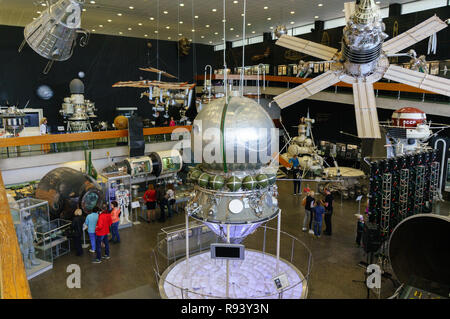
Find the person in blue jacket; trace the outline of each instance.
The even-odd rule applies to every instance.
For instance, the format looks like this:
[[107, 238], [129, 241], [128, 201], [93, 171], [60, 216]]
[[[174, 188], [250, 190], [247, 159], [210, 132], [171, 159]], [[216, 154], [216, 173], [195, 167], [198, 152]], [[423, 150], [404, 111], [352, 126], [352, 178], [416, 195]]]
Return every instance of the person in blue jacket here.
[[314, 209], [314, 235], [320, 238], [321, 234], [323, 217], [325, 213], [325, 209], [323, 205], [323, 201], [322, 200], [318, 200], [317, 202], [316, 200], [316, 205]]
[[91, 244], [91, 248], [89, 251], [93, 253], [96, 252], [96, 240], [95, 229], [97, 224], [98, 218], [98, 212], [101, 210], [97, 207], [95, 207], [93, 211], [86, 218], [84, 225], [85, 225], [85, 229], [87, 228]]
[[289, 159], [289, 163], [292, 164], [292, 173], [293, 177], [294, 191], [293, 195], [301, 195], [301, 184], [300, 177], [301, 179], [300, 172], [300, 167], [299, 160], [297, 155], [294, 155], [293, 158]]

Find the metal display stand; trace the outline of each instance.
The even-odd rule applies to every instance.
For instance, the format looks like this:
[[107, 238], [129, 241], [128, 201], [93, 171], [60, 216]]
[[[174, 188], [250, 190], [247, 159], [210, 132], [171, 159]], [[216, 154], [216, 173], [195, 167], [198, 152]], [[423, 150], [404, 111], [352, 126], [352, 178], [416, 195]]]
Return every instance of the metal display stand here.
[[60, 219], [55, 219], [48, 224], [37, 227], [36, 232], [38, 239], [38, 243], [35, 248], [42, 251], [44, 255], [51, 254], [52, 258], [55, 259], [64, 255], [70, 252], [70, 240], [65, 234], [69, 227], [71, 226], [72, 222], [66, 220]]

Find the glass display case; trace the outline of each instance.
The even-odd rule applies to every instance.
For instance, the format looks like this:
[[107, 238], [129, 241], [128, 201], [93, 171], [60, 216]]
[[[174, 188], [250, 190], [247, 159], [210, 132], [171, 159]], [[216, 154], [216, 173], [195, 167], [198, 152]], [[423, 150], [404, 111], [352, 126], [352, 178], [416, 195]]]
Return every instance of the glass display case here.
[[55, 259], [69, 253], [70, 251], [70, 241], [67, 235], [70, 230], [71, 225], [71, 221], [60, 219], [56, 219], [41, 225], [36, 228], [37, 244], [35, 245], [36, 251], [40, 251], [42, 255], [46, 258], [50, 258]]
[[48, 226], [50, 222], [48, 202], [32, 198], [26, 198], [10, 203], [10, 209], [25, 267], [28, 280], [37, 276], [53, 268], [53, 255], [44, 250], [38, 248], [42, 240], [39, 232], [39, 228]]

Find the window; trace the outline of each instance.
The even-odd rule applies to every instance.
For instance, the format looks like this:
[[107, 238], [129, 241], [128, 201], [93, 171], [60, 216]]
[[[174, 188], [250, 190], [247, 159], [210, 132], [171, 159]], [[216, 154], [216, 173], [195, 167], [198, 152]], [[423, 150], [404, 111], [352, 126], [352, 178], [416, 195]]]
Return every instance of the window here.
[[324, 29], [330, 29], [338, 27], [345, 26], [346, 24], [346, 22], [345, 17], [341, 17], [343, 18], [339, 18], [330, 20], [324, 22]]
[[306, 34], [311, 32], [311, 29], [314, 29], [314, 24], [308, 24], [310, 25], [300, 26], [302, 27], [297, 27], [293, 29], [293, 36], [297, 35]]
[[220, 44], [222, 45], [218, 45], [214, 46], [214, 51], [219, 51], [224, 50], [225, 47], [224, 44]]
[[421, 11], [435, 8], [442, 7], [447, 5], [447, 0], [421, 0], [403, 4], [401, 10], [401, 15], [405, 14]]

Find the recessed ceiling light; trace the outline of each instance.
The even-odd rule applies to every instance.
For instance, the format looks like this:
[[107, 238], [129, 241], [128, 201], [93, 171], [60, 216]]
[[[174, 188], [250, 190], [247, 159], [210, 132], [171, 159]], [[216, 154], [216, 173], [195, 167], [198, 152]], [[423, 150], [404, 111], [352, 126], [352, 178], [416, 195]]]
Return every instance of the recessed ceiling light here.
[[100, 28], [104, 27], [102, 26], [104, 25], [99, 25]]
[[177, 34], [180, 36], [182, 36], [182, 33]]
[[133, 10], [135, 8], [133, 6], [129, 6], [129, 9]]
[[95, 32], [97, 30], [93, 29], [92, 28], [92, 32]]
[[244, 13], [242, 13], [241, 16], [244, 16]]
[[236, 37], [239, 37], [241, 35], [236, 35]]
[[318, 16], [313, 17], [316, 19], [317, 19], [320, 17]]
[[130, 27], [127, 29], [130, 31], [133, 29]]
[[291, 20], [290, 24], [294, 24], [296, 22], [292, 21]]
[[179, 24], [183, 24], [183, 21], [180, 21]]
[[144, 37], [148, 37], [148, 34], [145, 34]]
[[202, 34], [201, 38], [203, 39], [204, 37]]
[[168, 14], [168, 11], [163, 11], [164, 14]]
[[181, 5], [179, 6], [184, 7], [184, 4], [182, 3], [179, 4]]
[[211, 26], [209, 25], [205, 25], [206, 28], [209, 28]]
[[196, 14], [195, 19], [198, 19], [200, 17], [197, 15]]
[[256, 33], [254, 32], [256, 31], [252, 31], [252, 34]]
[[209, 41], [210, 44], [212, 44], [212, 41]]
[[121, 35], [124, 33], [120, 32], [118, 33]]
[[159, 32], [156, 30], [153, 32], [157, 34]]
[[265, 5], [264, 10], [267, 10], [269, 8], [266, 6]]
[[324, 5], [320, 3], [319, 2], [318, 6], [321, 7]]
[[248, 23], [247, 26], [251, 26], [251, 23]]
[[218, 10], [216, 9], [212, 9], [212, 12], [216, 12]]
[[107, 22], [112, 22], [112, 20], [110, 19], [108, 19]]
[[218, 35], [218, 32], [213, 33], [216, 35]]
[[233, 3], [236, 4], [239, 2], [236, 0], [234, 0]]
[[376, 4], [380, 4], [380, 1], [376, 1]]
[[84, 12], [88, 11], [84, 8], [81, 10]]
[[270, 28], [271, 29], [273, 29], [272, 25]]
[[117, 13], [117, 16], [122, 16], [122, 13]]
[[272, 19], [269, 17], [266, 19], [270, 21]]
[[230, 28], [230, 31], [233, 31], [234, 29], [235, 28]]
[[138, 23], [139, 27], [140, 26], [144, 25], [142, 23]]
[[41, 14], [41, 11], [37, 11], [37, 14]]
[[154, 19], [154, 17], [150, 17], [149, 19], [153, 21]]
[[195, 32], [195, 29], [190, 30], [193, 32]]
[[295, 11], [291, 11], [290, 14], [295, 14]]
[[95, 4], [97, 2], [94, 1], [90, 1], [91, 4]]
[[171, 40], [171, 37], [169, 35], [168, 40]]
[[45, 7], [46, 5], [46, 3], [41, 3], [41, 5]]
[[170, 29], [170, 26], [166, 26], [166, 29]]

